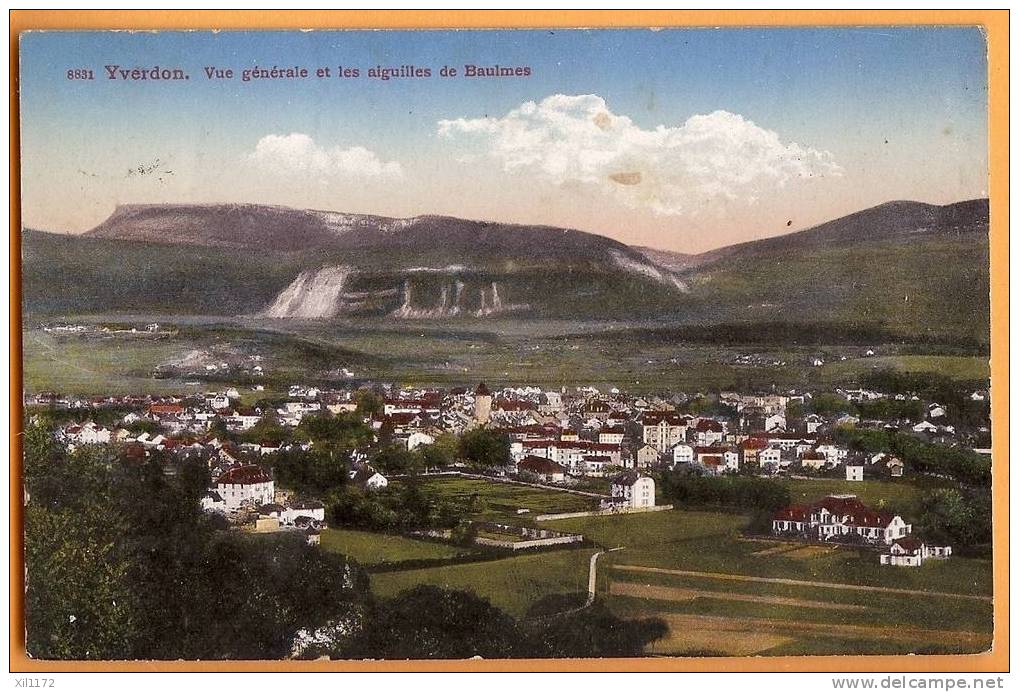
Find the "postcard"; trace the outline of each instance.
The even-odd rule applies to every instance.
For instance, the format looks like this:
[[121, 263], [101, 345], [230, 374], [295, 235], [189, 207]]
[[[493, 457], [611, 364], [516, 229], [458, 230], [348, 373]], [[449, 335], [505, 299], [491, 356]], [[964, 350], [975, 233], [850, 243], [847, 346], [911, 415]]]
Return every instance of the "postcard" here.
[[26, 30], [19, 35], [21, 342], [22, 505], [24, 654], [30, 662], [348, 662], [613, 660], [618, 664], [857, 657], [980, 657], [996, 647], [995, 545], [992, 501], [1004, 460], [992, 454], [991, 405], [1008, 390], [990, 387], [992, 213], [988, 33], [983, 25], [925, 23], [891, 25], [670, 26], [432, 29]]

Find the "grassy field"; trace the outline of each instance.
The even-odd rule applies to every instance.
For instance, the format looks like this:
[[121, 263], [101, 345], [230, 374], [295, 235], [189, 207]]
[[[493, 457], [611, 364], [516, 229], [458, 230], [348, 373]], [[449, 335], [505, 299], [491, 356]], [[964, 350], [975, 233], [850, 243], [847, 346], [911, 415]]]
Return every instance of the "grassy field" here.
[[[628, 323], [505, 321], [469, 320], [457, 323], [411, 324], [369, 320], [299, 323], [247, 319], [194, 317], [176, 319], [184, 328], [178, 337], [165, 341], [54, 339], [42, 333], [29, 318], [25, 327], [25, 382], [27, 391], [54, 389], [73, 393], [98, 394], [127, 391], [148, 392], [186, 392], [182, 380], [154, 380], [149, 376], [154, 366], [198, 348], [226, 342], [263, 355], [271, 368], [264, 384], [329, 383], [328, 373], [347, 366], [360, 378], [414, 385], [456, 385], [485, 381], [493, 385], [525, 383], [551, 387], [587, 385], [619, 388], [636, 393], [769, 387], [774, 384], [818, 388], [857, 383], [861, 376], [877, 368], [946, 374], [967, 381], [987, 376], [986, 356], [942, 355], [911, 355], [903, 344], [877, 345], [879, 357], [863, 358], [859, 347], [826, 346], [826, 365], [815, 368], [808, 363], [818, 352], [817, 347], [783, 343], [767, 347], [691, 343], [680, 333], [630, 331]], [[748, 365], [736, 359], [754, 353], [770, 365]], [[160, 316], [133, 315], [132, 322], [166, 321]], [[100, 316], [70, 317], [68, 321], [97, 322]], [[847, 361], [835, 360], [836, 354], [846, 355]]]
[[884, 370], [894, 370], [917, 373], [932, 373], [960, 380], [969, 380], [988, 379], [990, 375], [990, 365], [989, 358], [985, 356], [915, 355], [899, 355], [849, 359], [841, 361], [827, 363], [820, 368], [824, 375], [834, 381], [843, 380], [861, 375], [868, 372]]
[[[550, 596], [586, 593], [589, 559], [595, 549], [579, 548], [521, 554], [494, 560], [480, 558], [476, 561], [422, 568], [400, 569], [399, 563], [414, 560], [438, 560], [458, 558], [470, 553], [469, 549], [437, 542], [415, 540], [405, 537], [342, 529], [330, 529], [323, 532], [321, 542], [322, 548], [346, 554], [367, 566], [392, 565], [395, 570], [376, 573], [371, 576], [372, 589], [378, 596], [388, 597], [420, 584], [430, 584], [473, 591], [514, 615], [522, 616], [541, 599]], [[526, 515], [516, 515], [517, 508], [529, 508], [534, 514], [590, 509], [598, 501], [573, 494], [490, 481], [445, 476], [423, 479], [428, 492], [450, 497], [478, 494], [483, 508], [473, 517], [480, 520], [533, 525]], [[508, 536], [498, 535], [501, 541]]]
[[157, 341], [138, 338], [109, 339], [101, 341], [88, 341], [81, 339], [56, 339], [39, 330], [26, 330], [23, 343], [24, 380], [26, 392], [49, 391], [79, 394], [112, 394], [145, 393], [160, 394], [187, 391], [182, 381], [154, 379], [151, 374], [155, 366], [176, 355], [178, 348], [172, 341]]
[[[880, 567], [875, 552], [826, 546], [796, 546], [773, 541], [745, 540], [739, 533], [746, 520], [742, 516], [705, 512], [671, 511], [656, 514], [574, 519], [551, 522], [549, 528], [581, 532], [601, 545], [624, 548], [606, 555], [599, 564], [598, 592], [620, 616], [659, 615], [670, 625], [670, 635], [651, 649], [655, 653], [680, 655], [702, 653], [731, 654], [828, 653], [835, 652], [878, 653], [979, 651], [988, 648], [991, 623], [991, 567], [990, 562], [957, 558], [914, 569]], [[885, 589], [899, 589], [926, 593], [893, 593]]]
[[417, 540], [400, 536], [374, 533], [370, 532], [330, 528], [321, 533], [321, 546], [324, 550], [341, 553], [366, 566], [372, 566], [384, 564], [395, 564], [409, 560], [440, 559], [453, 558], [470, 552], [459, 546], [430, 541]]
[[[472, 518], [485, 521], [506, 522], [514, 524], [531, 524], [530, 516], [541, 514], [586, 511], [598, 508], [598, 500], [580, 495], [513, 484], [451, 476], [443, 476], [425, 479], [421, 481], [425, 491], [439, 497], [464, 499], [475, 494], [479, 499], [482, 507]], [[517, 514], [518, 509], [531, 510], [524, 514]]]
[[548, 596], [575, 594], [587, 591], [588, 567], [592, 549], [570, 549], [515, 556], [498, 560], [376, 574], [371, 576], [372, 591], [382, 597], [392, 596], [420, 584], [431, 584], [448, 588], [468, 590], [490, 600], [494, 605], [518, 617], [524, 616], [535, 603]]

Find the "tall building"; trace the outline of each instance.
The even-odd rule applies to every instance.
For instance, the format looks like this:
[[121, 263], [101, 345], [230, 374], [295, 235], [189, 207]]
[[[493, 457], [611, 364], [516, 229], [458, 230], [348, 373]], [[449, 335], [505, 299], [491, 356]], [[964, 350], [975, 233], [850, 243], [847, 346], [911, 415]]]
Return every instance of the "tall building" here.
[[490, 418], [492, 405], [492, 396], [486, 385], [482, 381], [475, 390], [474, 415], [475, 422], [479, 425], [483, 425], [487, 424]]

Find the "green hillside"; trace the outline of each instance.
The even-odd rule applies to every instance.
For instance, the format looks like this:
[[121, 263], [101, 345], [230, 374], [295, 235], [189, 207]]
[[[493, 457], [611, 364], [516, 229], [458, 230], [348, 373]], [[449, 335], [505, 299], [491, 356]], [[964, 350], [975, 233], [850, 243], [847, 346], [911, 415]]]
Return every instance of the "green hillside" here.
[[961, 237], [945, 236], [860, 242], [850, 245], [809, 249], [789, 248], [761, 254], [723, 258], [684, 277], [692, 289], [689, 297], [700, 319], [715, 323], [733, 321], [803, 323], [826, 322], [878, 327], [914, 340], [940, 340], [989, 343], [989, 253], [987, 236], [969, 233]]

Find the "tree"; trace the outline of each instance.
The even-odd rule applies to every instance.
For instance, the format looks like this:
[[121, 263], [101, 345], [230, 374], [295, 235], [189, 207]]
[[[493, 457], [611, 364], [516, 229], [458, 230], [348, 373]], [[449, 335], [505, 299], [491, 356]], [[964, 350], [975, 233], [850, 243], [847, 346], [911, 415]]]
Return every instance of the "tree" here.
[[30, 427], [26, 435], [25, 481], [29, 499], [25, 518], [27, 643], [29, 654], [40, 658], [71, 659], [279, 658], [287, 655], [299, 631], [343, 618], [367, 602], [367, 579], [361, 570], [341, 556], [311, 548], [300, 535], [254, 536], [217, 530], [219, 523], [200, 509], [199, 500], [208, 483], [208, 470], [199, 462], [182, 462], [173, 475], [163, 472], [168, 461], [153, 457], [141, 464], [121, 462], [112, 447], [86, 446], [69, 455], [41, 431]]
[[276, 444], [280, 444], [289, 441], [292, 436], [291, 430], [282, 426], [273, 414], [266, 414], [253, 426], [242, 434], [242, 439], [254, 443], [260, 443], [264, 441]]
[[356, 413], [363, 418], [372, 418], [382, 413], [384, 409], [384, 400], [377, 394], [369, 390], [360, 390], [355, 395], [355, 399], [357, 403]]
[[115, 510], [118, 479], [110, 472], [116, 461], [109, 449], [89, 445], [68, 456], [53, 440], [52, 431], [42, 426], [29, 426], [25, 435], [25, 483], [29, 501], [25, 513], [25, 555], [27, 582], [25, 609], [28, 653], [34, 657], [57, 659], [89, 659], [128, 658], [137, 630], [137, 621], [141, 611], [129, 574], [130, 562], [122, 551], [127, 519]]
[[403, 474], [416, 471], [421, 464], [421, 459], [420, 455], [410, 452], [402, 444], [396, 443], [388, 446], [377, 452], [373, 460], [373, 466], [385, 473], [394, 474]]
[[647, 645], [668, 634], [668, 627], [662, 620], [655, 618], [624, 620], [615, 615], [602, 604], [596, 603], [589, 607], [567, 616], [549, 618], [539, 625], [533, 640], [539, 647], [533, 654], [537, 656], [560, 658], [595, 657], [633, 657], [643, 655]]
[[459, 452], [459, 439], [454, 435], [447, 432], [437, 436], [432, 444], [419, 446], [414, 452], [419, 456], [420, 464], [424, 469], [447, 467], [455, 461]]
[[465, 591], [451, 590], [429, 585], [421, 585], [402, 593], [390, 600], [378, 603], [369, 616], [370, 626], [365, 628], [346, 650], [337, 653], [344, 657], [358, 658], [415, 659], [461, 659], [479, 656], [486, 658], [506, 658], [526, 655], [527, 641], [513, 618], [495, 607], [487, 600]]
[[509, 440], [503, 435], [481, 428], [475, 428], [464, 433], [460, 439], [460, 456], [466, 460], [471, 466], [478, 468], [487, 468], [505, 466], [510, 460], [510, 449]]
[[920, 502], [920, 510], [917, 522], [931, 541], [945, 543], [954, 543], [970, 546], [987, 543], [991, 540], [991, 506], [989, 493], [977, 491], [966, 492], [953, 488], [945, 488], [931, 491], [923, 495]]
[[679, 469], [663, 474], [662, 480], [662, 491], [664, 496], [680, 506], [705, 506], [724, 507], [746, 511], [773, 512], [789, 505], [791, 500], [788, 488], [780, 482], [771, 479], [749, 476], [723, 476], [719, 477], [695, 475], [683, 469]]
[[321, 494], [343, 486], [349, 482], [349, 453], [338, 453], [315, 449], [305, 450], [295, 448], [282, 450], [272, 458], [271, 464], [275, 474], [275, 480], [281, 486], [291, 488], [301, 493], [313, 495]]

